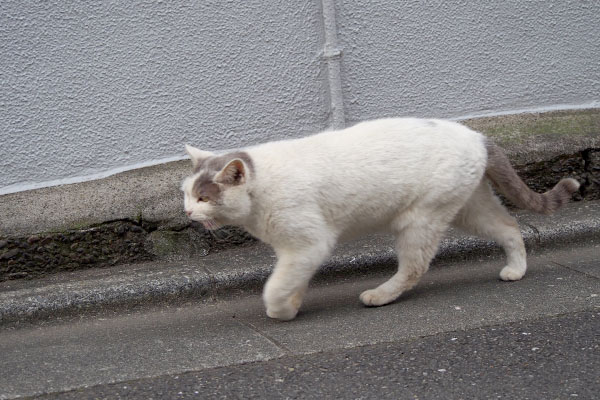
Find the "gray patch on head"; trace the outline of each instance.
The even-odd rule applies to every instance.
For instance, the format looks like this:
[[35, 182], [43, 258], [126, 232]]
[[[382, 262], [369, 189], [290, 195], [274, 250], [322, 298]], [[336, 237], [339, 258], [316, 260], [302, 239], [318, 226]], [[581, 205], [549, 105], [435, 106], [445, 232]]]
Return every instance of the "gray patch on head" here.
[[221, 188], [214, 180], [215, 175], [223, 169], [230, 162], [236, 159], [242, 160], [252, 174], [254, 171], [254, 166], [251, 157], [245, 152], [239, 151], [218, 156], [208, 157], [200, 162], [194, 172], [199, 174], [192, 186], [192, 194], [196, 197], [206, 197], [213, 201], [218, 201], [221, 197]]
[[203, 169], [205, 164], [208, 159], [209, 158], [203, 158], [205, 159], [197, 160], [197, 165], [193, 168], [193, 172], [194, 174], [198, 172]]
[[254, 172], [254, 166], [251, 157], [247, 153], [242, 151], [237, 152], [229, 153], [218, 156], [209, 157], [205, 159], [198, 163], [197, 167], [194, 169], [194, 173], [204, 170], [216, 173], [220, 171], [230, 162], [235, 159], [239, 159], [243, 161], [247, 166], [250, 172]]
[[221, 196], [221, 190], [218, 184], [214, 183], [213, 178], [214, 178], [214, 174], [211, 176], [210, 174], [202, 173], [194, 182], [192, 188], [192, 195], [197, 198], [204, 197], [210, 200], [215, 202], [219, 200]]

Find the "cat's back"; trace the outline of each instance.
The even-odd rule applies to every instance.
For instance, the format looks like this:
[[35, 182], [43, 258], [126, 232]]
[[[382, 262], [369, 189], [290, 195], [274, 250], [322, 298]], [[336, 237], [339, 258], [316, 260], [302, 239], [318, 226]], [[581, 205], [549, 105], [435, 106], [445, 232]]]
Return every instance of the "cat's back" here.
[[372, 168], [379, 164], [392, 165], [396, 163], [400, 165], [439, 163], [447, 164], [453, 161], [460, 162], [465, 159], [482, 160], [486, 159], [485, 140], [481, 134], [455, 122], [435, 119], [401, 118], [388, 118], [362, 122], [348, 128], [323, 132], [303, 138], [266, 143], [248, 150], [251, 155], [266, 166], [292, 162], [301, 164], [306, 168], [322, 168], [333, 163], [339, 166], [355, 168], [366, 167]]
[[438, 119], [400, 118], [387, 118], [362, 122], [342, 130], [327, 132], [312, 137], [317, 143], [320, 139], [337, 144], [341, 141], [350, 145], [355, 144], [361, 145], [370, 144], [376, 146], [380, 143], [397, 148], [424, 146], [430, 149], [438, 147], [461, 147], [467, 144], [475, 144], [482, 141], [482, 135], [456, 122]]

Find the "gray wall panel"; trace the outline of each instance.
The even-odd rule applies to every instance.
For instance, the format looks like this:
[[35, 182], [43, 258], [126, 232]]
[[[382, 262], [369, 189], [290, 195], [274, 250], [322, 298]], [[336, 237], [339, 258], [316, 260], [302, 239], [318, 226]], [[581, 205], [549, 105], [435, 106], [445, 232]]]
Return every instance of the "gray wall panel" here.
[[115, 167], [183, 154], [183, 143], [187, 142], [213, 149], [236, 147], [277, 137], [295, 136], [324, 128], [327, 120], [321, 62], [319, 56], [321, 41], [320, 9], [311, 2], [290, 7], [288, 2], [251, 0], [239, 1], [158, 2], [128, 1], [97, 2], [53, 0], [42, 2], [19, 1], [2, 1], [0, 16], [0, 102], [0, 124], [3, 138], [0, 149], [0, 187], [24, 181], [44, 181], [76, 175], [84, 175]]
[[599, 99], [600, 87], [600, 2], [596, 1], [429, 1], [358, 0], [351, 2], [338, 2], [337, 15], [339, 40], [344, 53], [342, 65], [345, 112], [349, 123], [375, 117], [397, 115], [440, 116], [448, 117], [484, 111], [498, 111], [558, 104], [583, 103]]

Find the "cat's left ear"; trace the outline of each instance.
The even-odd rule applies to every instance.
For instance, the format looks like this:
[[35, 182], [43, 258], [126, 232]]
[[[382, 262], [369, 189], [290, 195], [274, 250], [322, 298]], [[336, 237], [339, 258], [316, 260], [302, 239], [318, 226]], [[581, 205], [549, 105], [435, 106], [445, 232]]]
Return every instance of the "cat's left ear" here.
[[191, 159], [193, 168], [195, 169], [201, 161], [205, 159], [214, 155], [213, 153], [207, 151], [203, 151], [199, 149], [192, 146], [186, 144], [185, 149], [190, 158]]
[[247, 168], [244, 162], [240, 159], [234, 159], [227, 164], [222, 170], [215, 175], [214, 182], [220, 183], [228, 185], [232, 185], [236, 186], [245, 183], [247, 176]]

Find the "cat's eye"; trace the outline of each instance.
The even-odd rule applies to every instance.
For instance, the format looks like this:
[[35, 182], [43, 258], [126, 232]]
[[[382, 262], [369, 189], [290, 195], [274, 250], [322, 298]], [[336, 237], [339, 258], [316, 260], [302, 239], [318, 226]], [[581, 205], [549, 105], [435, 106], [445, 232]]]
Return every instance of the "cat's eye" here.
[[200, 196], [202, 197], [198, 197], [198, 202], [207, 202], [208, 200], [207, 198]]

